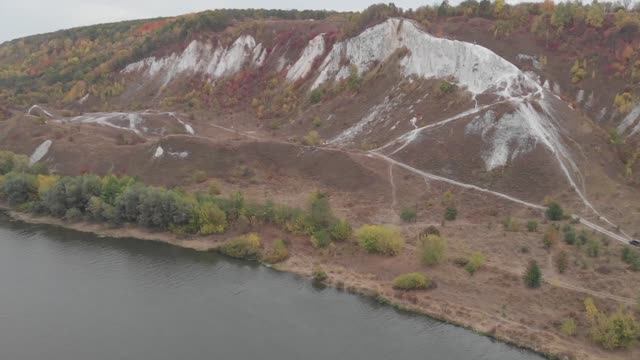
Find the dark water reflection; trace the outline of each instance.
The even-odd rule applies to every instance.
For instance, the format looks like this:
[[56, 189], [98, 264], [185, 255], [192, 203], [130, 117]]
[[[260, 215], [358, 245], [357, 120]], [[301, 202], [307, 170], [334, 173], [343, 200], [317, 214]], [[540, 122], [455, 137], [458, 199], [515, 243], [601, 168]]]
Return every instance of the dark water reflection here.
[[378, 359], [485, 359], [489, 360], [542, 359], [538, 355], [509, 346], [460, 328], [419, 316], [403, 313], [364, 298], [313, 286], [309, 281], [250, 263], [231, 260], [212, 253], [202, 253], [153, 242], [103, 238], [48, 226], [35, 226], [11, 221], [0, 213], [0, 359], [23, 360], [45, 359], [49, 360], [178, 359]]

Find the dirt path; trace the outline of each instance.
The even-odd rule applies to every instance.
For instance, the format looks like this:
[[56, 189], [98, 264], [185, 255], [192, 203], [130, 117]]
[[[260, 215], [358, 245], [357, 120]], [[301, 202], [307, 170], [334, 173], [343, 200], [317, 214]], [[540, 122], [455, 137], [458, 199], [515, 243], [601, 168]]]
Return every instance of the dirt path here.
[[397, 200], [396, 191], [396, 187], [394, 182], [393, 169], [394, 164], [390, 163], [389, 166], [389, 179], [391, 187], [392, 202], [391, 205], [392, 209], [396, 208]]
[[548, 276], [543, 280], [553, 286], [587, 294], [593, 297], [611, 300], [629, 305], [632, 305], [636, 303], [635, 299], [619, 296], [603, 292], [593, 290], [573, 285], [569, 283], [564, 282], [553, 276], [548, 278]]

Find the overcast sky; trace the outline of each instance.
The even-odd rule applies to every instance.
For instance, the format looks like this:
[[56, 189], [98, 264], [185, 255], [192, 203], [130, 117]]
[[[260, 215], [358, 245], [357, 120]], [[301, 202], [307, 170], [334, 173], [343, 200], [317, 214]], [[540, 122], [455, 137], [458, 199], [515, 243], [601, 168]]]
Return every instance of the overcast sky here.
[[[163, 16], [170, 16], [209, 9], [228, 8], [328, 9], [337, 10], [361, 10], [374, 3], [383, 2], [389, 2], [389, 0], [327, 0], [321, 1], [285, 0], [133, 0], [0, 0], [0, 42], [34, 34], [44, 33], [66, 28], [107, 22]], [[404, 8], [414, 8], [427, 3], [431, 3], [439, 0], [394, 0], [395, 5]]]

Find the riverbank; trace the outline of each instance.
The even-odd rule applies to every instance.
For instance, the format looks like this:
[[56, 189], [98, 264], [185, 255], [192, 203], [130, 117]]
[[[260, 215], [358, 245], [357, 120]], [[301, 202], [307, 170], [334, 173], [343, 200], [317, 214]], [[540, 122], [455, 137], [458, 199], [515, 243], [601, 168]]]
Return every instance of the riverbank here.
[[[526, 318], [519, 322], [507, 319], [445, 299], [437, 291], [403, 292], [394, 290], [391, 286], [391, 282], [372, 272], [361, 271], [357, 265], [350, 269], [339, 262], [330, 250], [317, 253], [305, 251], [306, 247], [293, 247], [289, 259], [272, 267], [278, 270], [293, 273], [310, 278], [314, 270], [319, 266], [328, 274], [326, 284], [346, 291], [371, 297], [401, 309], [425, 315], [449, 323], [464, 327], [507, 343], [532, 350], [544, 354], [549, 357], [583, 359], [621, 359], [628, 358], [626, 353], [602, 353], [589, 348], [581, 348], [574, 342], [568, 341], [549, 331], [542, 331], [527, 325]], [[185, 239], [170, 233], [153, 232], [134, 226], [114, 228], [100, 224], [84, 222], [71, 223], [51, 217], [41, 217], [6, 209], [9, 215], [16, 220], [34, 224], [44, 224], [58, 226], [78, 231], [114, 238], [133, 238], [142, 240], [164, 242], [172, 245], [199, 251], [207, 251], [216, 250], [229, 236], [196, 237]]]

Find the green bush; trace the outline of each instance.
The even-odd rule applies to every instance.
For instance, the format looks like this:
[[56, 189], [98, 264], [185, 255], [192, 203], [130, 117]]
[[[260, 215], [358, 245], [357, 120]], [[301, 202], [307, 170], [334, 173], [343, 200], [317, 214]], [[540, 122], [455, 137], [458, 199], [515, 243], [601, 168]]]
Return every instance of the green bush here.
[[527, 223], [527, 228], [528, 232], [537, 232], [538, 226], [538, 222], [534, 220], [529, 220]]
[[520, 230], [520, 223], [515, 219], [509, 216], [510, 217], [505, 218], [502, 223], [505, 231], [514, 232], [519, 232]]
[[273, 264], [281, 262], [285, 260], [289, 257], [289, 251], [285, 242], [281, 239], [277, 239], [274, 243], [272, 248], [264, 254], [263, 260], [267, 263]]
[[401, 210], [400, 218], [405, 222], [415, 222], [417, 217], [417, 214], [415, 209], [411, 208], [405, 208]]
[[192, 180], [196, 183], [202, 183], [206, 181], [207, 179], [207, 175], [205, 171], [201, 170], [197, 170], [193, 172], [192, 176]]
[[563, 229], [564, 233], [564, 242], [570, 245], [574, 245], [576, 242], [577, 237], [576, 234], [575, 230], [572, 226], [568, 226]]
[[450, 221], [454, 221], [457, 217], [458, 213], [456, 208], [452, 207], [447, 207], [445, 211], [445, 215], [444, 216], [445, 220]]
[[128, 187], [132, 186], [135, 182], [133, 178], [126, 176], [122, 177], [118, 177], [111, 174], [102, 178], [101, 183], [101, 193], [100, 198], [106, 203], [111, 205], [115, 205], [116, 198], [125, 191]]
[[194, 207], [193, 214], [191, 221], [191, 225], [195, 231], [202, 235], [208, 235], [216, 233], [223, 233], [227, 227], [227, 221], [225, 212], [220, 209], [213, 201], [207, 201], [198, 204]]
[[303, 145], [312, 146], [316, 146], [321, 144], [322, 140], [318, 132], [314, 130], [310, 130], [302, 139], [302, 141]]
[[435, 235], [429, 235], [419, 239], [419, 250], [420, 258], [423, 264], [428, 265], [434, 265], [439, 263], [443, 259], [446, 248], [446, 241], [439, 236]]
[[221, 193], [218, 183], [215, 181], [213, 181], [209, 183], [208, 190], [209, 195], [214, 196], [220, 195]]
[[239, 259], [256, 260], [260, 259], [261, 242], [260, 237], [254, 233], [250, 233], [236, 238], [227, 242], [220, 247], [219, 250], [222, 254]]
[[137, 209], [137, 223], [144, 227], [162, 229], [167, 229], [171, 227], [180, 227], [189, 224], [193, 217], [193, 205], [186, 200], [184, 196], [174, 191], [160, 188], [147, 187], [142, 189], [139, 194]]
[[102, 181], [99, 177], [92, 175], [84, 175], [75, 177], [63, 177], [56, 182], [41, 196], [43, 204], [51, 215], [58, 217], [63, 217], [68, 209], [77, 208], [82, 212], [86, 211], [92, 197], [101, 195], [103, 186]]
[[330, 227], [336, 220], [336, 219], [331, 210], [327, 195], [320, 192], [316, 192], [311, 195], [309, 202], [309, 217], [311, 222], [314, 229], [326, 229]]
[[0, 151], [0, 175], [5, 175], [13, 171], [16, 172], [27, 172], [29, 168], [29, 158], [24, 155], [20, 155], [7, 151]]
[[432, 225], [430, 225], [422, 231], [420, 233], [420, 237], [430, 235], [435, 235], [440, 236], [440, 232], [436, 226]]
[[587, 62], [585, 58], [582, 62], [579, 60], [577, 58], [574, 64], [571, 69], [571, 80], [573, 83], [577, 83], [583, 80], [587, 74]]
[[597, 240], [591, 238], [587, 241], [586, 252], [589, 257], [598, 257], [600, 252], [600, 242]]
[[320, 88], [316, 88], [310, 92], [310, 96], [309, 99], [312, 104], [316, 104], [322, 101], [324, 97], [324, 90]]
[[439, 86], [439, 89], [442, 94], [449, 94], [455, 91], [456, 87], [455, 85], [447, 81], [442, 81]]
[[328, 276], [326, 272], [320, 266], [316, 266], [313, 271], [312, 273], [312, 277], [315, 282], [323, 282], [328, 279]]
[[346, 79], [347, 85], [350, 91], [355, 92], [359, 91], [360, 87], [362, 83], [362, 79], [358, 73], [358, 70], [356, 66], [351, 66], [350, 69], [350, 73], [348, 78]]
[[555, 260], [557, 270], [561, 274], [565, 272], [568, 266], [568, 255], [566, 251], [561, 251], [557, 256]]
[[330, 235], [332, 240], [340, 242], [346, 240], [350, 238], [352, 234], [352, 228], [350, 224], [345, 220], [341, 219], [334, 223], [330, 230]]
[[465, 265], [465, 269], [470, 275], [474, 275], [477, 270], [478, 270], [484, 265], [485, 261], [485, 257], [482, 253], [478, 252], [474, 252], [470, 257]]
[[580, 245], [584, 245], [588, 243], [590, 239], [590, 238], [588, 234], [585, 230], [581, 230], [577, 237], [577, 243]]
[[624, 312], [621, 308], [610, 316], [602, 312], [598, 311], [594, 304], [591, 309], [587, 308], [587, 314], [591, 325], [590, 334], [592, 340], [604, 348], [610, 350], [624, 348], [628, 348], [631, 344], [635, 342], [640, 334], [640, 326], [631, 312]]
[[624, 114], [628, 113], [633, 107], [634, 103], [634, 97], [632, 93], [628, 91], [616, 94], [614, 98], [614, 103], [619, 113]]
[[402, 250], [404, 246], [404, 240], [400, 232], [395, 228], [383, 225], [364, 225], [357, 230], [355, 235], [358, 240], [360, 245], [368, 252], [392, 256], [398, 255]]
[[0, 190], [1, 195], [7, 200], [9, 204], [13, 206], [22, 204], [37, 198], [38, 191], [36, 178], [34, 175], [22, 173], [11, 172], [4, 176]]
[[546, 249], [550, 249], [552, 247], [558, 242], [559, 238], [559, 233], [557, 229], [553, 226], [549, 226], [545, 232], [543, 236], [543, 244]]
[[542, 274], [540, 269], [536, 261], [532, 260], [529, 264], [527, 268], [523, 277], [524, 282], [527, 287], [532, 288], [537, 288], [541, 286], [542, 280]]
[[561, 332], [566, 335], [569, 336], [573, 336], [576, 334], [577, 326], [576, 322], [573, 318], [569, 318], [564, 321], [561, 326]]
[[311, 237], [311, 241], [315, 248], [324, 248], [328, 246], [331, 242], [331, 238], [329, 232], [323, 229], [319, 229], [314, 232]]
[[68, 221], [78, 221], [82, 219], [83, 215], [83, 214], [79, 209], [75, 208], [71, 208], [66, 211], [66, 212], [64, 216], [64, 219]]
[[640, 253], [639, 253], [633, 249], [627, 246], [623, 248], [622, 253], [622, 259], [625, 263], [629, 264], [632, 271], [640, 271]]
[[393, 280], [393, 286], [395, 289], [406, 290], [411, 290], [424, 289], [428, 288], [432, 281], [425, 275], [421, 273], [415, 272], [401, 275], [397, 277]]
[[550, 220], [553, 221], [559, 221], [563, 219], [564, 217], [564, 211], [561, 206], [557, 203], [555, 202], [551, 202], [548, 206], [545, 212], [546, 217]]

